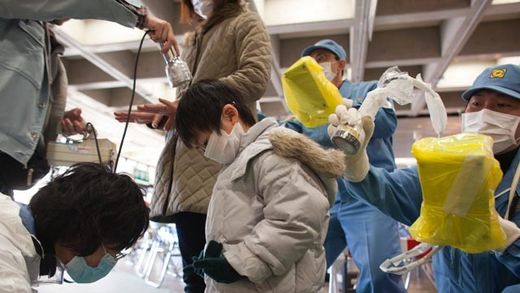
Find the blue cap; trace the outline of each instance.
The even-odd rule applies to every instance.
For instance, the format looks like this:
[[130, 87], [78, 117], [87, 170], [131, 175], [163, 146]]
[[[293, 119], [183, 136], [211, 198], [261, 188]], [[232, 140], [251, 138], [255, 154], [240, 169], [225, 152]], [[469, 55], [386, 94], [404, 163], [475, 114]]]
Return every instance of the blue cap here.
[[307, 56], [311, 54], [314, 50], [320, 49], [324, 49], [329, 51], [336, 55], [339, 59], [344, 60], [346, 60], [347, 55], [346, 52], [343, 47], [334, 41], [330, 39], [325, 39], [319, 41], [313, 45], [308, 47], [303, 50], [301, 55], [303, 56]]
[[520, 66], [512, 64], [507, 64], [487, 68], [478, 76], [471, 87], [462, 94], [462, 98], [467, 101], [478, 91], [485, 89], [493, 90], [515, 98], [520, 99]]

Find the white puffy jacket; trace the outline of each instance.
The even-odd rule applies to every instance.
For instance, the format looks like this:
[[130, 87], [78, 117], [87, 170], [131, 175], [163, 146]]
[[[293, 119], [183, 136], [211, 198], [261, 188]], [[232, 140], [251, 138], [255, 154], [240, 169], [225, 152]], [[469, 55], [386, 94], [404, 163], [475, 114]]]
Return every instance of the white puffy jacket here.
[[31, 282], [37, 278], [39, 269], [39, 257], [36, 251], [30, 234], [24, 226], [19, 215], [20, 206], [7, 196], [0, 193], [0, 292], [21, 293], [31, 292]]
[[302, 135], [288, 129], [277, 127], [276, 121], [268, 118], [256, 124], [241, 138], [241, 150], [235, 161], [222, 170], [215, 185], [209, 207], [206, 228], [207, 241], [213, 240], [223, 243], [223, 254], [236, 271], [247, 278], [230, 284], [218, 283], [207, 277], [207, 292], [316, 292], [322, 287], [326, 268], [323, 244], [328, 226], [328, 211], [334, 200], [337, 186], [335, 178], [341, 174], [344, 167], [343, 153], [335, 150], [324, 150], [316, 143]]

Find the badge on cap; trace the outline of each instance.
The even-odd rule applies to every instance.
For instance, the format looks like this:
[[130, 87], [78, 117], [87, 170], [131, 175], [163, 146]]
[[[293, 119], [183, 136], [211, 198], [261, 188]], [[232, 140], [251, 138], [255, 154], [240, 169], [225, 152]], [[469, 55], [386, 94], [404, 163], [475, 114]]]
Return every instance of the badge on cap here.
[[506, 69], [505, 68], [503, 69], [496, 69], [492, 70], [491, 74], [490, 75], [491, 78], [504, 78], [504, 77], [506, 73]]

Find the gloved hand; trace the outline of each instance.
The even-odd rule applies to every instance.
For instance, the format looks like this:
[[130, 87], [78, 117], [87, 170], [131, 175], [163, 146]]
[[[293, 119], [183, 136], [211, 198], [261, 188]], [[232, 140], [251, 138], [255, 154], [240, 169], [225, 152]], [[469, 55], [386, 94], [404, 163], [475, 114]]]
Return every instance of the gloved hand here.
[[246, 277], [240, 275], [229, 263], [223, 255], [216, 257], [207, 257], [200, 260], [194, 261], [193, 265], [195, 269], [202, 269], [204, 273], [214, 280], [218, 282], [227, 284], [235, 282]]
[[352, 101], [347, 99], [343, 99], [343, 104], [336, 107], [336, 113], [329, 115], [329, 122], [328, 133], [330, 137], [335, 133], [339, 125], [348, 125], [354, 128], [357, 126], [361, 127], [365, 133], [364, 139], [360, 137], [362, 139], [360, 148], [354, 155], [346, 154], [346, 168], [344, 176], [348, 180], [354, 182], [361, 182], [366, 176], [370, 167], [366, 148], [374, 132], [374, 124], [370, 116], [361, 117], [357, 109], [352, 108]]
[[220, 256], [223, 248], [223, 246], [221, 243], [211, 240], [206, 246], [206, 248], [200, 251], [199, 255], [197, 256], [192, 257], [192, 264], [188, 265], [183, 268], [183, 273], [185, 274], [189, 274], [194, 273], [198, 275], [203, 278], [204, 278], [204, 273], [202, 268], [196, 268], [193, 264], [197, 261], [204, 259], [206, 257], [216, 257]]
[[511, 244], [519, 238], [520, 238], [520, 229], [514, 222], [504, 219], [500, 216], [499, 217], [499, 223], [506, 235], [506, 244], [502, 247], [496, 250], [498, 252], [502, 254]]
[[[195, 273], [200, 272], [200, 270], [211, 278], [218, 282], [223, 283], [232, 283], [246, 277], [239, 275], [233, 267], [229, 263], [222, 254], [223, 247], [221, 243], [211, 240], [207, 245], [205, 250], [203, 254], [198, 257], [194, 257], [192, 266]], [[183, 269], [185, 270], [190, 266], [188, 266]]]

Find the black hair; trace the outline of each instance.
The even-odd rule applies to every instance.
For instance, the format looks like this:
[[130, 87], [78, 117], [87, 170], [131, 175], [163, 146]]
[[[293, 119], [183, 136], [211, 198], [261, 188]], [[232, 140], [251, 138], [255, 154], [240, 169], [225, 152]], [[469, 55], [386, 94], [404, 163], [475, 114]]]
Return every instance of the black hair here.
[[200, 132], [213, 131], [220, 134], [221, 119], [223, 108], [226, 104], [232, 104], [238, 111], [241, 121], [250, 126], [254, 125], [256, 122], [254, 117], [250, 110], [244, 102], [240, 94], [234, 89], [230, 87], [223, 82], [218, 80], [201, 80], [191, 85], [189, 89], [183, 95], [179, 103], [176, 114], [176, 126], [179, 136], [183, 142], [187, 147], [191, 148], [194, 139]]
[[41, 241], [46, 253], [54, 253], [54, 246], [57, 242], [82, 256], [90, 255], [98, 249], [102, 244], [118, 251], [131, 247], [141, 237], [148, 227], [149, 215], [149, 210], [144, 201], [143, 192], [137, 184], [127, 175], [112, 173], [109, 168], [93, 163], [79, 163], [69, 168], [64, 174], [60, 175], [38, 191], [31, 200], [29, 206], [34, 216], [36, 232], [36, 237]]

